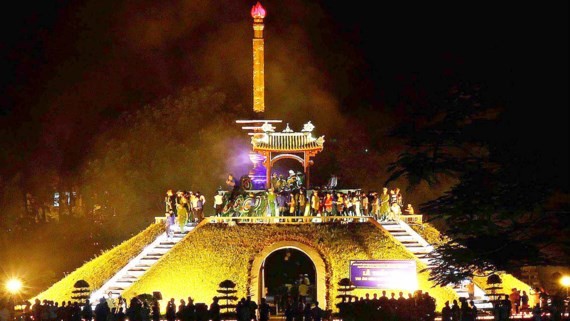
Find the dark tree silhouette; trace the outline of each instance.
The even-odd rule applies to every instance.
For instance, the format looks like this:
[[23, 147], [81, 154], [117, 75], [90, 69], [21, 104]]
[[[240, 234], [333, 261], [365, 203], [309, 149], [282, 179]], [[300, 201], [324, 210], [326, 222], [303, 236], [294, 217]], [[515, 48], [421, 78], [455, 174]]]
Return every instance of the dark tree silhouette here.
[[341, 292], [341, 294], [336, 296], [337, 299], [339, 299], [343, 300], [347, 302], [352, 298], [357, 298], [357, 296], [349, 294], [352, 292], [352, 291], [356, 289], [356, 288], [349, 278], [342, 278], [338, 283], [339, 288], [339, 292]]
[[91, 293], [90, 287], [89, 283], [84, 280], [78, 280], [74, 285], [75, 290], [72, 291], [73, 294], [72, 299], [77, 300], [80, 304], [84, 304], [89, 297]]
[[491, 274], [487, 279], [487, 284], [491, 285], [485, 289], [489, 295], [491, 301], [497, 301], [504, 296], [502, 284], [502, 280], [499, 275], [495, 274]]
[[220, 310], [222, 311], [220, 315], [222, 320], [231, 319], [235, 319], [236, 315], [235, 310], [236, 306], [237, 305], [233, 303], [238, 299], [234, 294], [238, 292], [235, 289], [236, 285], [233, 281], [229, 280], [223, 280], [219, 285], [218, 293], [223, 294], [219, 297], [220, 301], [225, 303], [220, 305]]
[[555, 137], [563, 144], [568, 138], [557, 137], [565, 120], [550, 119], [542, 113], [526, 114], [520, 110], [506, 109], [499, 95], [473, 84], [453, 86], [444, 99], [437, 99], [417, 119], [397, 128], [391, 135], [407, 140], [406, 149], [388, 169], [392, 174], [388, 182], [402, 177], [407, 179], [412, 187], [424, 182], [436, 187], [445, 176], [455, 178], [455, 185], [440, 197], [421, 205], [422, 213], [429, 213], [429, 221], [440, 223], [452, 241], [437, 247], [431, 257], [439, 262], [432, 272], [432, 280], [441, 285], [457, 282], [474, 275], [488, 275], [498, 270], [513, 271], [523, 266], [553, 264], [568, 265], [570, 244], [567, 237], [569, 231], [568, 162], [567, 144], [559, 150], [548, 142]]

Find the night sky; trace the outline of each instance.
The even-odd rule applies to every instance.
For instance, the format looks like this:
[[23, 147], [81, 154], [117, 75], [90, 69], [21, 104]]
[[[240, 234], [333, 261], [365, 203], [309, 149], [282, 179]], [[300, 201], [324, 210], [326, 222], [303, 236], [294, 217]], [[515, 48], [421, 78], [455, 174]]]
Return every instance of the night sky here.
[[[302, 90], [305, 82], [317, 82], [341, 115], [373, 108], [389, 114], [397, 113], [396, 121], [402, 121], [419, 106], [427, 95], [445, 89], [452, 81], [468, 79], [487, 83], [508, 108], [515, 108], [524, 114], [547, 114], [550, 120], [567, 119], [568, 85], [567, 69], [568, 33], [567, 4], [533, 5], [435, 3], [397, 4], [376, 3], [373, 9], [364, 4], [323, 1], [266, 1], [266, 77], [268, 114], [272, 109], [286, 119], [290, 95]], [[0, 68], [3, 93], [0, 98], [1, 127], [11, 130], [29, 126], [18, 139], [40, 143], [31, 145], [41, 150], [48, 143], [53, 148], [70, 149], [55, 142], [66, 141], [80, 150], [90, 143], [90, 138], [103, 130], [103, 122], [115, 119], [123, 111], [132, 110], [174, 93], [183, 86], [213, 84], [240, 97], [246, 107], [251, 106], [251, 21], [249, 10], [254, 3], [243, 1], [172, 1], [157, 3], [153, 1], [23, 1], [12, 4], [13, 8], [3, 11], [2, 41], [0, 45]], [[312, 79], [293, 81], [298, 76], [292, 67], [311, 75]], [[548, 123], [537, 123], [535, 128], [551, 127]], [[43, 157], [53, 158], [50, 151], [40, 152]], [[80, 159], [72, 159], [69, 165], [74, 166]]]
[[[306, 120], [312, 120], [320, 134], [325, 134], [329, 142], [342, 135], [351, 135], [350, 125], [365, 129], [366, 140], [388, 142], [376, 145], [378, 153], [392, 159], [397, 150], [385, 135], [390, 127], [407, 121], [455, 84], [465, 82], [482, 84], [489, 98], [510, 115], [522, 137], [535, 137], [528, 143], [558, 150], [562, 160], [568, 160], [568, 6], [565, 2], [543, 4], [462, 2], [378, 3], [325, 1], [266, 1], [261, 2], [267, 11], [265, 30], [266, 117], [282, 119], [300, 128]], [[98, 139], [115, 127], [120, 116], [175, 94], [187, 86], [212, 86], [227, 93], [228, 105], [237, 106], [245, 119], [250, 116], [252, 96], [251, 58], [252, 20], [250, 16], [252, 1], [198, 1], [184, 0], [162, 1], [81, 0], [73, 1], [24, 1], [12, 2], [2, 13], [0, 33], [0, 150], [0, 187], [16, 172], [26, 169], [33, 173], [79, 173], [90, 158]], [[157, 199], [162, 200], [163, 186], [156, 188]], [[390, 159], [377, 166], [381, 172]], [[369, 161], [361, 158], [354, 163]]]

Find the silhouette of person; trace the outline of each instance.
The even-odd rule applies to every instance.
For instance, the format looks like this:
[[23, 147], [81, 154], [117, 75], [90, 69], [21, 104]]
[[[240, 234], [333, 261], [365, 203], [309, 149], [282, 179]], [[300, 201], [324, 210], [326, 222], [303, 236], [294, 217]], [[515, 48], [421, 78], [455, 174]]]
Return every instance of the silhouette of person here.
[[259, 321], [269, 321], [270, 311], [270, 307], [268, 303], [267, 302], [266, 298], [262, 298], [259, 307]]

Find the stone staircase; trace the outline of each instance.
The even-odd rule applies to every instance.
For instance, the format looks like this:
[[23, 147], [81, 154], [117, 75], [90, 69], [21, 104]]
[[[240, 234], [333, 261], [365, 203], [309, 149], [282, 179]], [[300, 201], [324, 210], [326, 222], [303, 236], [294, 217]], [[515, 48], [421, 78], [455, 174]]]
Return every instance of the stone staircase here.
[[[428, 258], [428, 254], [434, 250], [433, 246], [431, 245], [416, 232], [406, 223], [402, 221], [379, 221], [380, 224], [397, 240], [402, 244], [422, 262], [429, 268], [434, 266], [434, 262], [431, 262]], [[491, 307], [486, 294], [482, 289], [475, 285], [474, 304], [480, 309], [486, 309]], [[451, 285], [459, 297], [468, 297], [467, 285], [470, 281], [466, 280], [459, 284]]]
[[165, 254], [180, 241], [191, 231], [195, 228], [196, 223], [188, 223], [183, 233], [178, 228], [170, 239], [165, 233], [161, 234], [151, 243], [146, 247], [133, 259], [110, 279], [99, 289], [91, 294], [90, 301], [95, 307], [101, 297], [107, 299], [111, 298], [115, 299], [122, 295], [122, 293], [139, 279], [143, 275]]
[[427, 255], [433, 251], [433, 247], [418, 234], [407, 224], [401, 221], [398, 222], [394, 221], [381, 221], [380, 224], [397, 240], [401, 243], [422, 262], [429, 267], [433, 265], [428, 259]]

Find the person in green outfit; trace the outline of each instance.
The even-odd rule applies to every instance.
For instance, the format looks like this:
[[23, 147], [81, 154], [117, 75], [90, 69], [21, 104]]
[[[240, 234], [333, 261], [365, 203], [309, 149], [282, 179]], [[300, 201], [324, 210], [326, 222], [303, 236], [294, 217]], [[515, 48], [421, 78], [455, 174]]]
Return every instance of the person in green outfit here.
[[275, 216], [277, 205], [276, 199], [276, 195], [273, 188], [269, 188], [267, 193], [268, 211], [267, 216]]
[[177, 208], [178, 218], [177, 216], [179, 226], [181, 232], [184, 232], [184, 228], [187, 222], [188, 218], [188, 201], [186, 197], [182, 196], [178, 205], [177, 204]]
[[390, 213], [390, 195], [388, 192], [388, 188], [384, 187], [381, 195], [380, 196], [380, 220], [385, 221], [383, 220], [387, 220], [388, 216]]

